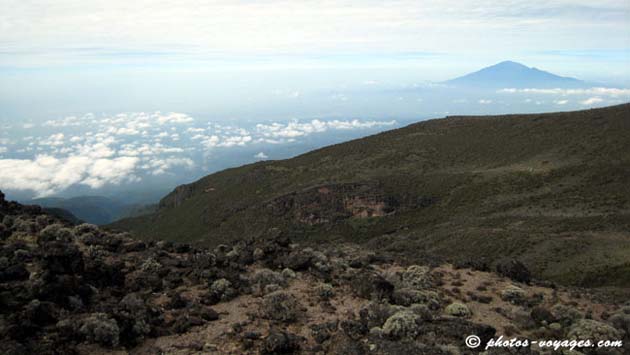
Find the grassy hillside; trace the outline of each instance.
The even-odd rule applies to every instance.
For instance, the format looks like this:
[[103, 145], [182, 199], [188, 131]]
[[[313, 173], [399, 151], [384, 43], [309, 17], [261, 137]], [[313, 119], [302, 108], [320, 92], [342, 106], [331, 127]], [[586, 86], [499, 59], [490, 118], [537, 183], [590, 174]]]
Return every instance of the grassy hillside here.
[[630, 104], [577, 112], [481, 117], [450, 117], [422, 122], [399, 129], [317, 150], [288, 160], [261, 162], [212, 174], [192, 184], [181, 186], [162, 200], [157, 213], [116, 222], [112, 227], [132, 231], [144, 238], [161, 238], [215, 245], [245, 236], [265, 236], [273, 226], [305, 242], [355, 241], [372, 247], [397, 251], [412, 259], [432, 255], [456, 261], [493, 262], [504, 256], [517, 256], [527, 264], [537, 276], [567, 283], [592, 286], [630, 286]]

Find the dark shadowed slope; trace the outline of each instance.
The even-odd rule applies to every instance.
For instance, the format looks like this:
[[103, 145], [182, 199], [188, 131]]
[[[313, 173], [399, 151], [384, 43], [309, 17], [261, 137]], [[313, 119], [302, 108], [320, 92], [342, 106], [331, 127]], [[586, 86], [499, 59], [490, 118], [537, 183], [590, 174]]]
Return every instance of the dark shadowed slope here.
[[130, 205], [104, 196], [78, 196], [70, 198], [63, 198], [53, 197], [41, 198], [25, 201], [26, 204], [33, 204], [48, 208], [62, 209], [68, 211], [79, 219], [89, 223], [98, 224], [107, 224], [123, 217], [143, 214], [143, 210], [151, 211], [149, 206]]
[[630, 285], [630, 104], [618, 106], [577, 112], [481, 117], [452, 117], [422, 122], [399, 129], [321, 149], [288, 160], [261, 162], [212, 174], [192, 184], [181, 186], [162, 200], [157, 213], [116, 223], [112, 227], [133, 231], [140, 236], [199, 242], [214, 245], [246, 236], [263, 237], [270, 228], [276, 227], [306, 242], [348, 240], [406, 254], [412, 258], [427, 254], [462, 261], [473, 259], [493, 262], [504, 256], [518, 256], [539, 276], [582, 285]]
[[509, 61], [505, 61], [489, 67], [484, 68], [476, 72], [447, 81], [446, 83], [452, 85], [466, 87], [497, 88], [569, 88], [586, 87], [590, 85], [583, 81], [573, 78], [560, 76], [515, 62]]

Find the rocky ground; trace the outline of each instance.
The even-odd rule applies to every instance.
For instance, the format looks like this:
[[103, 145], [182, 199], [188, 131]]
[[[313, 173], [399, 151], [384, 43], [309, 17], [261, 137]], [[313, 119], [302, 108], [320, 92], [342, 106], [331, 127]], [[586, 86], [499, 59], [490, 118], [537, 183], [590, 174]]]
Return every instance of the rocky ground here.
[[[506, 260], [491, 272], [479, 261], [458, 265], [406, 265], [397, 258], [349, 245], [321, 249], [303, 248], [273, 230], [265, 240], [248, 240], [207, 250], [168, 242], [140, 242], [126, 235], [104, 231], [92, 225], [72, 226], [46, 214], [39, 208], [5, 201], [0, 194], [0, 354], [262, 354], [298, 353], [341, 354], [472, 354], [484, 350], [466, 348], [465, 336], [476, 334], [483, 342], [498, 336], [537, 339], [588, 339], [625, 340], [626, 349], [581, 349], [570, 354], [622, 354], [629, 353], [630, 305], [606, 303], [584, 291], [531, 280], [527, 269], [516, 260]], [[487, 354], [542, 354], [555, 352], [525, 347], [519, 350], [492, 349]]]

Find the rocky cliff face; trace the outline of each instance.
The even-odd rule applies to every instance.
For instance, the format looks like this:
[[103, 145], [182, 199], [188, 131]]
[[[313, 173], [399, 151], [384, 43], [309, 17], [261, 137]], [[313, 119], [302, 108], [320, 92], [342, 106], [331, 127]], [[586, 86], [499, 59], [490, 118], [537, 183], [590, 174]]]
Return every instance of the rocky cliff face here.
[[382, 217], [413, 208], [426, 207], [433, 203], [433, 199], [419, 197], [413, 198], [388, 195], [378, 183], [340, 183], [319, 186], [288, 194], [274, 199], [266, 203], [266, 207], [275, 217], [290, 216], [293, 221], [309, 225], [326, 224], [332, 224], [350, 218], [356, 218], [360, 219], [376, 217]]
[[[39, 208], [6, 201], [0, 192], [0, 354], [278, 354], [282, 353], [319, 354], [466, 354], [475, 352], [464, 345], [464, 337], [475, 333], [484, 342], [497, 335], [550, 338], [579, 337], [629, 340], [630, 308], [597, 300], [586, 291], [563, 288], [549, 288], [530, 280], [528, 270], [516, 261], [502, 263], [498, 274], [448, 265], [409, 265], [391, 256], [348, 245], [320, 249], [302, 248], [276, 231], [269, 231], [265, 239], [241, 241], [210, 250], [166, 242], [143, 242], [132, 239], [129, 235], [105, 231], [91, 225], [70, 226], [46, 214]], [[364, 201], [354, 201], [349, 209], [346, 201], [339, 205], [347, 214]], [[609, 355], [627, 353], [628, 348], [606, 350]], [[478, 269], [486, 268], [482, 263], [472, 264]], [[534, 350], [526, 349], [520, 353], [535, 354]], [[315, 190], [317, 194], [326, 194], [326, 190]]]

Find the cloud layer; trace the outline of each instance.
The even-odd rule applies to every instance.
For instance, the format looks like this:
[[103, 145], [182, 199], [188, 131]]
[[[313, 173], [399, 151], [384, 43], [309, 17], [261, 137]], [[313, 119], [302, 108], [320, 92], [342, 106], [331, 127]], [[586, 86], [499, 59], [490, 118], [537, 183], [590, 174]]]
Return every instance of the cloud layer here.
[[39, 155], [32, 159], [0, 159], [0, 186], [5, 189], [20, 190], [33, 190], [40, 196], [50, 195], [63, 190], [75, 184], [82, 184], [94, 188], [100, 188], [107, 184], [117, 184], [127, 181], [134, 181], [138, 179], [134, 174], [139, 159], [134, 157], [123, 157], [92, 159], [87, 156], [76, 155], [63, 158], [58, 158], [48, 155]]
[[[526, 88], [522, 89], [512, 88], [505, 88], [497, 91], [498, 94], [511, 94], [543, 96], [555, 97], [552, 102], [556, 105], [566, 105], [573, 102], [586, 107], [600, 106], [625, 102], [630, 101], [630, 89], [621, 88], [593, 87], [594, 88], [574, 89], [552, 88], [551, 89], [541, 88]], [[534, 102], [542, 104], [544, 101], [537, 100]], [[527, 98], [526, 102], [531, 102], [535, 100]]]
[[[74, 185], [83, 185], [96, 189], [106, 186], [139, 181], [147, 177], [178, 173], [196, 168], [201, 165], [197, 160], [218, 150], [250, 147], [255, 150], [268, 144], [291, 143], [302, 137], [334, 130], [357, 130], [394, 126], [396, 121], [334, 120], [330, 121], [316, 120], [305, 122], [298, 121], [262, 123], [248, 129], [237, 126], [198, 121], [184, 113], [141, 112], [98, 116], [90, 113], [80, 117], [68, 117], [47, 121], [40, 125], [30, 124], [4, 128], [29, 133], [43, 130], [43, 136], [28, 135], [12, 140], [3, 138], [0, 142], [0, 189], [30, 190], [41, 196], [55, 194]], [[261, 152], [252, 157], [256, 159], [267, 159], [268, 155]]]

